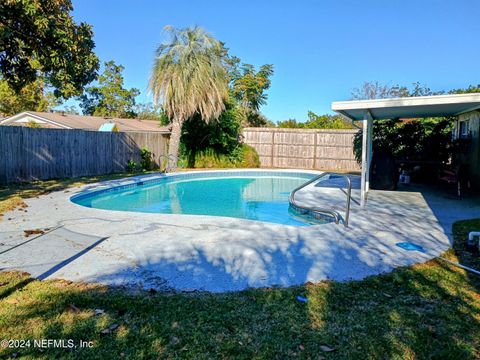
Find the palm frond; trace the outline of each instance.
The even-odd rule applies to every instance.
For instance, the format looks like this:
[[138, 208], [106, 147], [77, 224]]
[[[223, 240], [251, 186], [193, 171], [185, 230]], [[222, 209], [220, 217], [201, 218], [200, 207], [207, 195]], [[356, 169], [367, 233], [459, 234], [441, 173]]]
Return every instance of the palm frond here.
[[164, 29], [169, 35], [169, 41], [160, 45], [156, 51], [156, 56], [149, 84], [156, 104], [161, 104], [170, 119], [182, 123], [197, 113], [206, 121], [218, 118], [224, 108], [224, 102], [228, 93], [228, 80], [221, 56], [221, 44], [204, 30], [199, 27], [176, 29], [169, 26]]

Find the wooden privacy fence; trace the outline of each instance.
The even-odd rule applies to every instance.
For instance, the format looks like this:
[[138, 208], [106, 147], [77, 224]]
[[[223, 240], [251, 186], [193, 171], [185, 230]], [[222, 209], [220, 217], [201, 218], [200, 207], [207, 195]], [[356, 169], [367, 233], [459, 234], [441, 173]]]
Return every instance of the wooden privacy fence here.
[[353, 147], [353, 140], [357, 130], [311, 129], [256, 128], [245, 128], [243, 132], [245, 143], [255, 148], [259, 155], [262, 167], [313, 169], [343, 171], [359, 171], [360, 167], [354, 158]]
[[42, 129], [14, 126], [0, 126], [0, 183], [8, 183], [41, 179], [61, 178], [99, 175], [126, 171], [127, 162], [132, 159], [139, 164], [141, 159], [139, 150], [146, 148], [153, 153], [153, 160], [158, 164], [159, 156], [167, 153], [168, 135], [154, 132], [105, 132], [78, 130], [54, 129]]

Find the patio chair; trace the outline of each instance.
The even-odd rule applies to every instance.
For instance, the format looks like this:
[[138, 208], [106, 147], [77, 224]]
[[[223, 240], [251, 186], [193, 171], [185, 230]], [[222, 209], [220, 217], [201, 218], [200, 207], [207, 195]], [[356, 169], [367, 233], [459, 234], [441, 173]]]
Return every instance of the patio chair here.
[[468, 167], [465, 165], [457, 165], [457, 166], [446, 168], [442, 170], [438, 180], [448, 183], [446, 184], [455, 184], [457, 191], [457, 196], [461, 197], [463, 193], [465, 187], [470, 191], [470, 181], [468, 175]]

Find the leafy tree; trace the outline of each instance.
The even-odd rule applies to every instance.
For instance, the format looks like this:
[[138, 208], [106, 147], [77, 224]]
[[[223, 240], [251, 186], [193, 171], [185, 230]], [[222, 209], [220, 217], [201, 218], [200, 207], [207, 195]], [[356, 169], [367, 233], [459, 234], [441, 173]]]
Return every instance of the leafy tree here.
[[49, 111], [54, 107], [60, 104], [54, 95], [46, 90], [44, 82], [41, 77], [34, 81], [34, 82], [27, 85], [17, 93], [10, 86], [6, 80], [0, 78], [0, 113], [6, 116], [10, 116], [25, 111]]
[[169, 121], [168, 117], [166, 115], [164, 110], [160, 106], [155, 106], [151, 103], [147, 103], [143, 104], [137, 104], [135, 110], [136, 114], [136, 118], [143, 120], [158, 120], [161, 125], [168, 125]]
[[467, 88], [463, 89], [454, 89], [449, 91], [449, 94], [456, 94], [475, 93], [480, 93], [480, 84], [476, 84], [478, 85], [471, 85]]
[[228, 80], [222, 57], [224, 53], [222, 44], [199, 27], [176, 29], [172, 27], [165, 27], [170, 36], [169, 41], [159, 46], [157, 50], [157, 56], [153, 67], [149, 85], [154, 97], [155, 104], [161, 104], [172, 124], [172, 131], [170, 139], [169, 154], [178, 157], [182, 127], [187, 120], [197, 115], [201, 117], [202, 121], [208, 122], [218, 118], [225, 108], [224, 102], [228, 94]]
[[239, 68], [234, 66], [230, 73], [231, 75], [231, 96], [239, 102], [244, 124], [248, 126], [263, 126], [267, 123], [267, 119], [260, 113], [260, 106], [266, 104], [268, 96], [265, 91], [271, 87], [271, 82], [270, 78], [273, 74], [273, 65], [269, 64], [262, 65], [258, 72], [252, 64], [244, 64]]
[[59, 111], [63, 111], [66, 114], [76, 115], [80, 115], [80, 112], [76, 105], [70, 105], [69, 106], [65, 106]]
[[250, 64], [243, 64], [241, 68], [241, 74], [237, 78], [233, 79], [233, 84], [232, 91], [235, 98], [240, 101], [242, 105], [250, 109], [257, 111], [259, 110], [260, 106], [265, 104], [268, 96], [263, 92], [271, 86], [270, 76], [273, 75], [273, 65], [269, 64], [261, 66], [258, 72], [255, 71], [255, 67]]
[[265, 105], [268, 97], [265, 92], [271, 86], [271, 82], [270, 78], [273, 74], [273, 65], [267, 64], [261, 66], [259, 72], [256, 71], [254, 66], [250, 64], [242, 63], [240, 58], [230, 55], [224, 43], [221, 43], [222, 47], [222, 55], [223, 63], [228, 75], [229, 83], [229, 97], [236, 102], [238, 109], [238, 116], [241, 117], [242, 124], [246, 126], [268, 126], [275, 127], [274, 123], [266, 118], [260, 111], [261, 105]]
[[275, 123], [271, 120], [267, 118], [265, 118], [266, 120], [264, 127], [268, 127], [273, 128], [271, 127], [276, 127], [276, 123]]
[[135, 97], [139, 95], [139, 90], [135, 88], [127, 89], [124, 88], [124, 79], [122, 74], [124, 67], [120, 65], [116, 65], [114, 61], [109, 61], [104, 64], [104, 72], [99, 76], [97, 85], [86, 88], [85, 94], [80, 97], [80, 105], [85, 115], [103, 116], [125, 118], [133, 118], [136, 116], [135, 109]]
[[204, 122], [199, 113], [187, 120], [184, 124], [181, 138], [181, 142], [184, 147], [184, 152], [187, 157], [189, 167], [194, 167], [196, 154], [203, 151], [210, 150], [217, 154], [229, 155], [233, 153], [239, 145], [238, 138], [241, 127], [238, 114], [238, 109], [231, 99], [225, 103], [225, 109], [216, 121]]
[[[397, 119], [375, 121], [375, 125], [373, 129], [373, 143], [374, 149], [383, 150], [387, 150], [394, 155], [397, 159], [415, 161], [430, 161], [447, 162], [452, 154], [452, 142], [451, 138], [452, 124], [451, 119], [437, 118], [428, 118], [421, 121], [414, 120], [408, 121], [401, 121]], [[355, 135], [354, 144], [354, 152], [357, 162], [361, 163], [362, 143], [361, 131]]]
[[329, 115], [331, 114], [318, 115], [311, 111], [308, 111], [308, 120], [305, 122], [298, 122], [294, 119], [285, 120], [278, 123], [278, 127], [283, 128], [296, 128], [319, 129], [349, 129], [353, 128], [350, 122], [345, 119], [339, 115]]
[[339, 115], [332, 115], [326, 114], [322, 115], [318, 115], [311, 111], [308, 111], [308, 120], [305, 124], [305, 128], [316, 129], [349, 129], [353, 128], [352, 124], [341, 116]]
[[441, 95], [445, 93], [444, 91], [439, 91], [435, 92], [425, 85], [423, 85], [418, 82], [411, 84], [414, 86], [409, 90], [408, 91], [406, 96], [413, 97], [422, 96], [426, 96]]
[[301, 122], [297, 122], [297, 120], [295, 119], [287, 119], [289, 120], [279, 121], [276, 125], [280, 128], [303, 128], [305, 127], [305, 123]]
[[444, 91], [433, 91], [427, 86], [418, 82], [412, 84], [412, 88], [410, 90], [407, 86], [393, 85], [387, 85], [381, 84], [377, 81], [365, 81], [360, 87], [352, 90], [352, 100], [385, 99], [399, 97], [441, 95], [445, 93]]
[[[451, 139], [452, 119], [440, 117], [438, 118], [408, 119], [401, 120], [397, 119], [375, 120], [373, 126], [373, 146], [374, 150], [388, 151], [399, 160], [447, 162], [452, 155], [452, 143]], [[444, 90], [435, 92], [428, 87], [417, 82], [410, 88], [397, 85], [393, 86], [381, 85], [377, 82], [365, 82], [360, 90], [356, 89], [352, 92], [352, 97], [357, 99], [366, 98], [405, 97], [428, 96], [445, 94]], [[354, 137], [354, 151], [357, 162], [361, 163], [362, 141], [362, 129]]]
[[392, 86], [380, 84], [378, 81], [370, 82], [366, 81], [358, 88], [354, 88], [351, 95], [353, 100], [378, 99], [396, 97], [401, 97], [408, 96], [408, 89], [405, 87], [397, 85]]
[[352, 94], [352, 99], [356, 100], [375, 99], [402, 97], [427, 96], [444, 94], [444, 91], [434, 92], [425, 85], [423, 85], [418, 82], [412, 84], [413, 86], [410, 90], [407, 86], [393, 85], [387, 85], [381, 84], [377, 81], [371, 82], [368, 81], [363, 83], [361, 87], [353, 89]]
[[91, 26], [85, 23], [76, 24], [69, 13], [74, 9], [70, 0], [3, 0], [0, 5], [0, 70], [4, 79], [15, 92], [19, 93], [26, 85], [34, 83], [39, 77], [43, 77], [47, 83], [54, 87], [56, 96], [66, 98], [80, 94], [84, 86], [95, 79], [98, 68], [98, 58], [93, 52], [94, 45]]

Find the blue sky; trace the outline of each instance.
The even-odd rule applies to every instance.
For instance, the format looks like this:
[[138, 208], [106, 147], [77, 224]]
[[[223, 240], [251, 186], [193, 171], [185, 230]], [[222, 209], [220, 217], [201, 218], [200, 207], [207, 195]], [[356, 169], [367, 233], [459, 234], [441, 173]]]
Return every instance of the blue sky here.
[[180, 27], [200, 25], [229, 47], [231, 54], [238, 56], [245, 62], [258, 66], [271, 62], [275, 68], [267, 105], [261, 111], [273, 121], [295, 118], [302, 121], [306, 119], [308, 109], [318, 113], [330, 113], [331, 101], [350, 99], [351, 90], [364, 82], [377, 80], [381, 83], [407, 85], [417, 81], [428, 85], [433, 90], [447, 90], [480, 83], [480, 0], [386, 0], [249, 1], [216, 1], [92, 0], [73, 0], [75, 20], [93, 24], [97, 55], [103, 61], [114, 60], [125, 67], [124, 75], [127, 87], [138, 87], [143, 94], [137, 99], [141, 102], [151, 101], [146, 88], [156, 47], [162, 40], [162, 30], [165, 25]]

